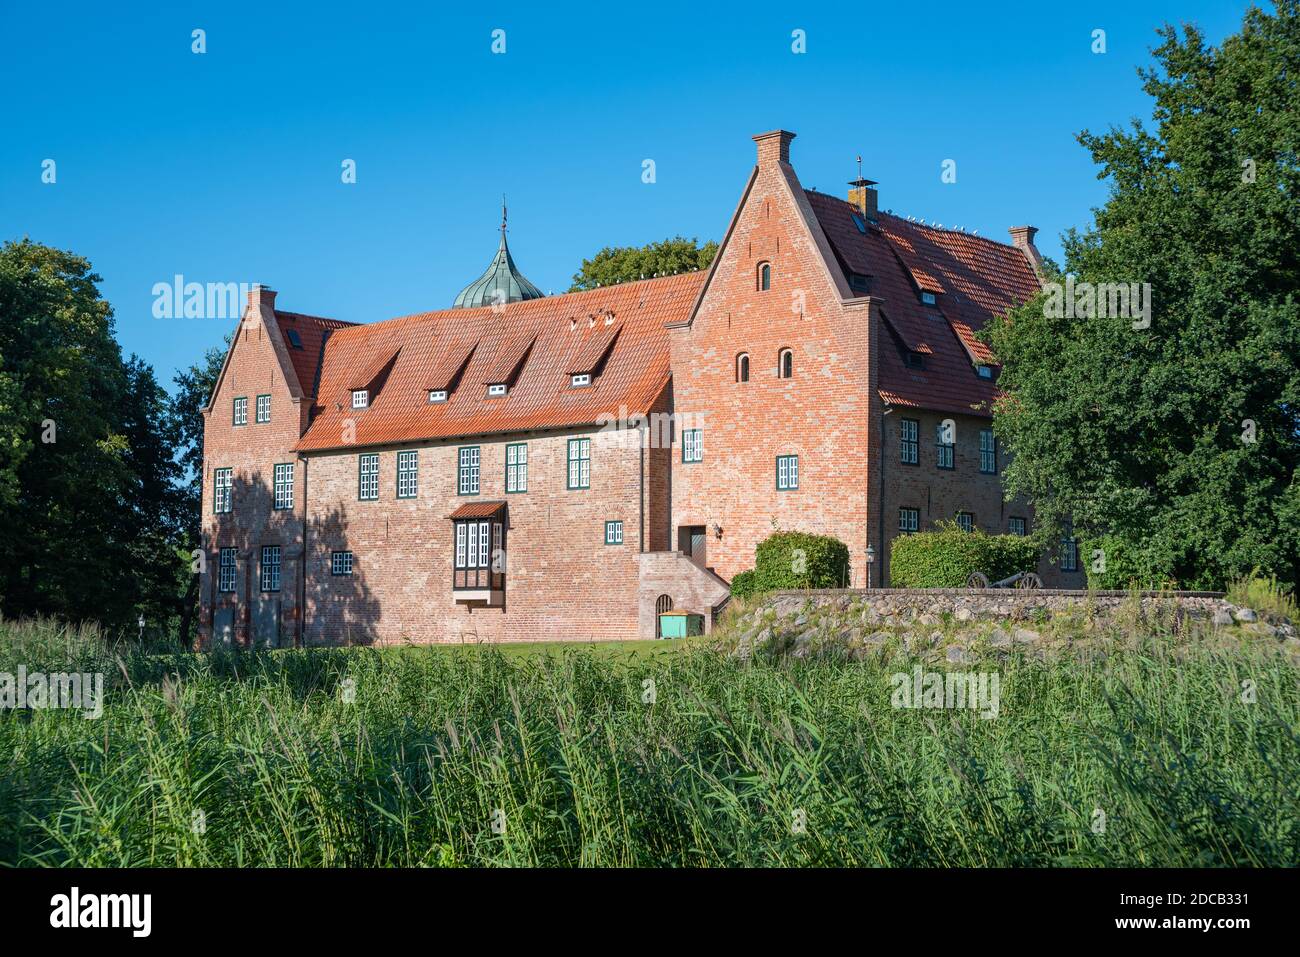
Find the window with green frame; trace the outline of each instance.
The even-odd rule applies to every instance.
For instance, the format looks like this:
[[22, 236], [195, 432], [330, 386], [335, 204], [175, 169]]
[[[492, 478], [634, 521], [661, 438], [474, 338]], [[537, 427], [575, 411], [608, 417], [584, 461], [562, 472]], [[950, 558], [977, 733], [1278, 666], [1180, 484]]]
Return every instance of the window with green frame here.
[[702, 462], [702, 429], [685, 429], [682, 435], [682, 462], [687, 463], [695, 463]]
[[624, 543], [623, 532], [623, 520], [605, 521], [605, 545], [620, 545]]
[[248, 418], [248, 401], [247, 397], [235, 397], [233, 403], [232, 422], [234, 426], [243, 426], [247, 424]]
[[567, 489], [590, 489], [591, 447], [591, 438], [577, 438], [568, 440], [567, 470]]
[[997, 474], [997, 448], [996, 437], [991, 429], [982, 429], [980, 433], [980, 472], [984, 474]]
[[517, 493], [528, 492], [528, 449], [526, 443], [511, 443], [506, 445], [506, 466], [505, 487], [506, 493]]
[[479, 445], [458, 448], [458, 462], [457, 495], [478, 495], [480, 490], [480, 467], [481, 455]]
[[233, 468], [219, 468], [214, 470], [214, 513], [228, 513], [232, 511], [233, 499]]
[[396, 498], [416, 498], [418, 493], [418, 450], [405, 450], [397, 452], [397, 479]]
[[274, 497], [273, 506], [274, 510], [286, 510], [294, 508], [294, 464], [290, 463], [274, 464], [273, 479], [274, 483], [273, 488]]
[[379, 463], [379, 457], [377, 453], [368, 453], [359, 455], [358, 470], [359, 479], [358, 494], [358, 500], [377, 500], [379, 496], [379, 481], [378, 477]]
[[269, 423], [271, 420], [271, 394], [261, 394], [256, 396], [255, 422], [260, 423]]
[[778, 490], [794, 490], [799, 488], [799, 471], [797, 455], [783, 455], [776, 458], [776, 486]]

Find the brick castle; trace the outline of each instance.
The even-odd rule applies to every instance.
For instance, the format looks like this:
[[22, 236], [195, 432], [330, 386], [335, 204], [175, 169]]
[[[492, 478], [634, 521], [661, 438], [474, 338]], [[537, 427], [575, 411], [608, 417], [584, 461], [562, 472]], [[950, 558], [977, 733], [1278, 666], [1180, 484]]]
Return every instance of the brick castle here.
[[[802, 188], [790, 161], [791, 132], [756, 135], [757, 161], [710, 269], [546, 297], [514, 265], [503, 230], [497, 253], [484, 275], [463, 290], [452, 308], [362, 325], [283, 311], [265, 286], [252, 290], [205, 415], [201, 643], [294, 644], [654, 637], [662, 610], [697, 612], [708, 624], [727, 599], [729, 578], [753, 565], [755, 545], [777, 528], [834, 535], [850, 547], [853, 586], [888, 584], [890, 542], [946, 519], [993, 532], [1026, 533], [1034, 520], [1030, 505], [1002, 497], [1002, 457], [990, 424], [999, 368], [975, 331], [1040, 288], [1033, 227], [1013, 227], [1011, 246], [879, 211], [875, 183], [859, 178], [845, 200]], [[1068, 537], [1056, 559], [1039, 566], [1048, 584], [1082, 584]]]

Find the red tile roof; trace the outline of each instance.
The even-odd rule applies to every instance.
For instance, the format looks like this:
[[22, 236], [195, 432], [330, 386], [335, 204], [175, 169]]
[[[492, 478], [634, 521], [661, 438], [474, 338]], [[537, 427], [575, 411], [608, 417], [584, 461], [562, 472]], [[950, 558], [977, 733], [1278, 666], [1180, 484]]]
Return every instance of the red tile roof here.
[[[1024, 253], [1016, 247], [964, 233], [925, 226], [883, 212], [864, 235], [854, 221], [855, 208], [844, 200], [813, 191], [806, 191], [810, 204], [844, 269], [870, 277], [870, 295], [881, 298], [886, 330], [899, 347], [880, 350], [880, 396], [892, 404], [956, 413], [988, 410], [999, 391], [992, 381], [978, 377], [974, 364], [991, 362], [991, 352], [973, 336], [987, 321], [1034, 296], [1040, 285]], [[924, 369], [909, 368], [903, 363], [906, 349], [923, 354]], [[935, 306], [923, 305], [918, 294], [923, 290], [937, 293]]]
[[[324, 342], [333, 331], [354, 325], [348, 322], [276, 310], [275, 316], [284, 338], [286, 348], [304, 394], [309, 397], [314, 397], [317, 383], [317, 375], [323, 353]], [[294, 345], [289, 334], [291, 329], [296, 335], [302, 348]]]
[[[610, 417], [648, 413], [670, 380], [667, 323], [687, 319], [706, 273], [696, 272], [492, 307], [448, 309], [333, 330], [326, 344], [313, 420], [296, 447], [302, 452], [536, 429], [594, 425]], [[352, 410], [350, 393], [356, 370], [380, 366], [400, 348], [392, 369], [363, 410]], [[590, 387], [570, 388], [569, 370], [576, 358], [599, 350], [605, 337], [610, 354]], [[428, 403], [427, 394], [450, 367], [465, 362], [464, 372], [446, 402]], [[506, 397], [487, 398], [486, 386], [526, 352], [518, 377]], [[344, 422], [355, 421], [355, 442], [344, 443]], [[607, 314], [615, 318], [610, 327], [603, 323]]]
[[449, 519], [489, 518], [494, 516], [506, 507], [506, 501], [478, 501], [462, 504], [449, 515]]

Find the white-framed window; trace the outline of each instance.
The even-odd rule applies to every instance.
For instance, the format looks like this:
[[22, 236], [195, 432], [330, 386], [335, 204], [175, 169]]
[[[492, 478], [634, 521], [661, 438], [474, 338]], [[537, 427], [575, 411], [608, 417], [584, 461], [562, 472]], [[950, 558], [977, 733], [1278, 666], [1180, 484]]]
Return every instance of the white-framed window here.
[[519, 493], [528, 491], [528, 451], [526, 443], [512, 443], [506, 445], [506, 493]]
[[279, 510], [292, 509], [294, 505], [294, 463], [283, 463], [274, 465], [274, 509]]
[[996, 437], [991, 429], [982, 429], [980, 433], [980, 472], [986, 474], [997, 474], [997, 450]]
[[447, 390], [430, 390], [428, 394], [428, 402], [433, 403], [443, 402], [447, 401], [448, 395]]
[[1012, 535], [1025, 536], [1027, 533], [1026, 519], [1023, 517], [1012, 516], [1008, 518], [1008, 533]]
[[956, 523], [959, 528], [964, 531], [969, 532], [973, 531], [975, 526], [975, 516], [969, 512], [958, 512], [956, 516]]
[[359, 480], [358, 493], [359, 500], [377, 500], [379, 496], [379, 481], [378, 477], [379, 465], [379, 455], [374, 453], [359, 454], [358, 469]]
[[353, 574], [353, 552], [349, 550], [347, 551], [333, 551], [331, 554], [331, 574], [335, 576], [349, 576]]
[[702, 429], [684, 429], [682, 435], [683, 463], [689, 463], [702, 462]]
[[235, 592], [236, 587], [236, 558], [237, 550], [233, 547], [220, 548], [219, 559], [218, 591], [225, 593]]
[[352, 409], [364, 409], [368, 407], [369, 401], [368, 390], [354, 390], [352, 393]]
[[457, 495], [478, 495], [480, 488], [480, 449], [477, 445], [470, 447], [463, 447], [458, 450], [458, 470]]
[[261, 590], [265, 592], [279, 592], [281, 582], [281, 546], [263, 546], [261, 550], [261, 565], [260, 578]]
[[567, 451], [567, 489], [586, 489], [590, 488], [591, 464], [591, 440], [587, 438], [577, 438], [568, 440]]
[[455, 522], [456, 538], [456, 547], [455, 568], [460, 569], [490, 568], [490, 552], [493, 541], [492, 535], [494, 530], [498, 548], [500, 543], [500, 522], [492, 523], [486, 520], [460, 521]]
[[900, 507], [899, 512], [899, 531], [904, 534], [908, 534], [917, 532], [919, 528], [919, 509], [915, 508]]
[[799, 487], [798, 455], [783, 455], [776, 458], [776, 486], [778, 490], [793, 490]]
[[936, 426], [936, 451], [937, 467], [941, 469], [950, 470], [954, 468], [954, 447], [952, 429], [941, 423]]
[[214, 513], [228, 513], [232, 511], [233, 501], [233, 468], [220, 468], [214, 470]]
[[497, 383], [495, 384], [490, 384], [488, 387], [487, 393], [489, 397], [498, 397], [507, 395], [508, 388], [507, 384], [501, 383]]
[[605, 521], [605, 545], [619, 545], [623, 544], [623, 520]]
[[418, 493], [418, 452], [414, 450], [406, 450], [397, 452], [397, 498], [416, 498]]
[[571, 377], [571, 387], [583, 387], [591, 385], [591, 375], [588, 373], [583, 373], [581, 374], [573, 374]]
[[257, 423], [269, 423], [271, 420], [271, 395], [267, 394], [262, 394], [256, 396], [256, 409], [255, 414]]
[[238, 397], [233, 400], [233, 406], [232, 421], [234, 426], [243, 426], [247, 424], [248, 418], [248, 402], [247, 397]]
[[919, 460], [919, 420], [903, 418], [900, 424], [900, 455], [902, 463], [916, 465]]

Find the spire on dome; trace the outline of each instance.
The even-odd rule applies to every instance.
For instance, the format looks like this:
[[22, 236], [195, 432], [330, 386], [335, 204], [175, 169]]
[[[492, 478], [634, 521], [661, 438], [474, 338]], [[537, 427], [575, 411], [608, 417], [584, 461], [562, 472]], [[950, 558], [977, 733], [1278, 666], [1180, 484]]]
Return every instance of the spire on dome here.
[[520, 273], [509, 251], [506, 238], [507, 224], [507, 205], [503, 194], [502, 210], [501, 235], [497, 253], [485, 272], [477, 279], [460, 291], [453, 304], [453, 308], [471, 308], [498, 305], [544, 297], [543, 293]]

